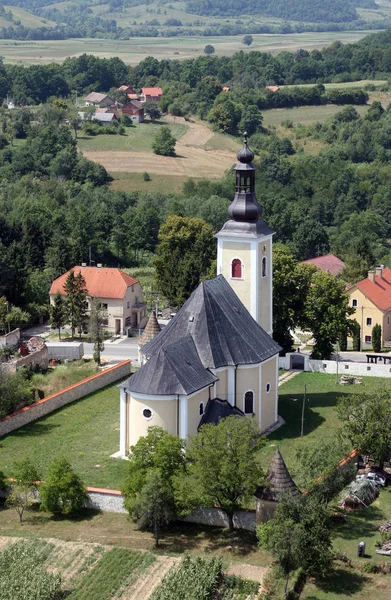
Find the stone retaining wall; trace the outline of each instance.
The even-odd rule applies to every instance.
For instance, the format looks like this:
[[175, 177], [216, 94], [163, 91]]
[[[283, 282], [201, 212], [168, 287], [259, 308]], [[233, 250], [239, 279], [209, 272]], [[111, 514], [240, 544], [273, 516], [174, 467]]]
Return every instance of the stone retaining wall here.
[[[224, 512], [218, 508], [199, 508], [184, 517], [179, 519], [181, 521], [221, 527], [229, 527], [228, 519]], [[234, 528], [239, 529], [243, 529], [251, 531], [255, 531], [256, 523], [256, 515], [255, 511], [237, 511], [234, 515], [233, 521], [234, 523]]]
[[5, 435], [58, 409], [74, 401], [82, 398], [114, 382], [124, 378], [130, 375], [130, 370], [131, 360], [126, 360], [121, 363], [85, 379], [55, 394], [51, 395], [12, 414], [0, 419], [0, 437]]
[[14, 346], [18, 345], [20, 338], [20, 329], [18, 328], [2, 336], [0, 336], [0, 347], [3, 346]]
[[38, 366], [45, 371], [48, 367], [49, 359], [48, 354], [48, 350], [45, 345], [41, 350], [38, 350], [27, 355], [11, 361], [2, 363], [1, 368], [10, 373], [14, 373], [23, 367], [34, 366]]

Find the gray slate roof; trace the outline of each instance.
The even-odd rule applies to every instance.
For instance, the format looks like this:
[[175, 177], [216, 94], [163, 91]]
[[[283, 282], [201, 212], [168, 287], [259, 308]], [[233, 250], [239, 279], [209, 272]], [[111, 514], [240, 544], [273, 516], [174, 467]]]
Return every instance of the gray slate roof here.
[[244, 416], [244, 414], [241, 410], [236, 407], [231, 406], [231, 404], [227, 401], [216, 398], [214, 399], [209, 399], [204, 413], [201, 418], [200, 422], [198, 426], [198, 430], [205, 424], [217, 424], [223, 418], [233, 415], [240, 416]]
[[255, 495], [260, 499], [277, 502], [280, 500], [282, 495], [287, 494], [294, 497], [301, 493], [292, 478], [286, 466], [278, 447], [271, 462], [266, 477], [267, 485], [258, 487]]
[[213, 279], [202, 282], [166, 327], [152, 340], [141, 349], [145, 357], [154, 357], [163, 346], [176, 342], [189, 333], [192, 337], [200, 360], [205, 368], [217, 368], [229, 365], [258, 364], [277, 354], [280, 350], [280, 346], [257, 324], [223, 276], [220, 275]]
[[149, 395], [165, 395], [180, 394], [189, 395], [207, 386], [211, 386], [218, 378], [202, 365], [192, 338], [189, 334], [175, 342], [161, 347], [136, 373], [127, 380], [123, 387], [129, 391]]

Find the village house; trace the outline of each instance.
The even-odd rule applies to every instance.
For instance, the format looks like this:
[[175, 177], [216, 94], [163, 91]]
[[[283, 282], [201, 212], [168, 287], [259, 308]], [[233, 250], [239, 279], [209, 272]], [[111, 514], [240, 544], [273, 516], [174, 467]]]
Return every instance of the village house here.
[[326, 273], [329, 273], [335, 276], [341, 274], [346, 264], [343, 261], [333, 254], [329, 253], [329, 254], [322, 256], [306, 260], [301, 262], [301, 264], [310, 264], [315, 266], [322, 271]]
[[85, 106], [90, 106], [90, 105], [102, 107], [115, 106], [115, 101], [106, 94], [101, 93], [91, 92], [85, 99]]
[[[125, 334], [129, 328], [137, 328], [143, 325], [143, 320], [146, 315], [146, 305], [142, 301], [142, 288], [138, 280], [117, 268], [106, 268], [99, 264], [95, 267], [88, 266], [83, 262], [81, 266], [77, 266], [72, 269], [75, 275], [81, 272], [86, 282], [86, 286], [89, 299], [89, 309], [91, 305], [91, 298], [98, 299], [108, 314], [107, 330], [116, 334]], [[49, 292], [52, 305], [58, 291], [61, 295], [66, 296], [64, 287], [69, 271], [53, 281]]]
[[140, 102], [159, 102], [161, 98], [163, 93], [161, 88], [157, 87], [153, 88], [142, 88], [140, 96]]
[[162, 331], [152, 315], [144, 334], [139, 341], [142, 367], [120, 386], [120, 456], [127, 456], [130, 447], [146, 434], [149, 426], [160, 426], [184, 439], [194, 436], [202, 424], [218, 422], [220, 418], [231, 415], [255, 419], [264, 432], [278, 423], [278, 355], [281, 347], [272, 339], [272, 232], [261, 218], [261, 208], [255, 197], [255, 168], [252, 162], [254, 157], [245, 139], [244, 147], [239, 153], [236, 168], [236, 194], [228, 210], [230, 218], [217, 235], [217, 277], [202, 282]]
[[133, 122], [140, 123], [144, 121], [144, 109], [142, 103], [137, 100], [133, 100], [123, 106], [121, 110], [122, 114], [127, 115], [131, 118]]
[[349, 288], [347, 292], [349, 296], [349, 305], [355, 309], [355, 313], [350, 318], [354, 319], [359, 323], [361, 330], [361, 346], [363, 349], [372, 347], [372, 330], [374, 325], [379, 324], [382, 329], [382, 346], [391, 344], [391, 269], [382, 265], [373, 270], [369, 271], [367, 277]]
[[100, 123], [105, 126], [108, 126], [119, 120], [117, 116], [114, 112], [97, 112], [92, 116], [91, 121], [96, 121]]
[[117, 90], [117, 92], [122, 92], [127, 94], [127, 95], [131, 94], [132, 95], [137, 95], [135, 91], [132, 86], [128, 85], [121, 85]]

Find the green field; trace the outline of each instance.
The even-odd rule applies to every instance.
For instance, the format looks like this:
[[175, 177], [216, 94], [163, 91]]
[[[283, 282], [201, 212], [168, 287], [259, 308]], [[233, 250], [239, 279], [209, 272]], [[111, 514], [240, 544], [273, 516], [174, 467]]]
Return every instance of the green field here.
[[[276, 127], [280, 126], [282, 122], [289, 120], [296, 124], [300, 123], [304, 125], [309, 125], [316, 122], [322, 122], [333, 116], [344, 108], [343, 106], [335, 105], [323, 105], [319, 106], [306, 106], [294, 108], [272, 109], [262, 111], [263, 119], [263, 125], [268, 128]], [[368, 105], [364, 106], [354, 106], [360, 115], [365, 115], [369, 107]]]
[[185, 124], [168, 122], [161, 120], [158, 122], [148, 122], [136, 124], [134, 127], [127, 127], [125, 135], [118, 135], [102, 134], [95, 136], [87, 136], [81, 131], [78, 136], [78, 145], [81, 151], [141, 151], [148, 151], [152, 152], [152, 146], [153, 140], [160, 127], [164, 125], [169, 127], [174, 137], [178, 140], [186, 133], [188, 128]]
[[[31, 28], [52, 27], [56, 26], [55, 22], [47, 19], [43, 19], [21, 8], [13, 6], [7, 5], [2, 5], [7, 12], [11, 11], [13, 15], [14, 20], [20, 20], [22, 26]], [[9, 21], [3, 18], [0, 18], [0, 27], [4, 27], [7, 28], [15, 25], [14, 21]]]
[[[109, 186], [114, 190], [128, 192], [139, 191], [155, 193], [163, 190], [167, 193], [178, 193], [183, 190], [184, 178], [180, 176], [156, 174], [149, 172], [151, 180], [149, 181], [144, 181], [142, 173], [110, 172], [109, 174], [113, 179]], [[148, 167], [146, 164], [146, 170]]]
[[[376, 388], [384, 386], [390, 386], [391, 382], [385, 382], [384, 378], [368, 377], [363, 377], [361, 385], [342, 386], [335, 383], [335, 375], [316, 373], [301, 373], [284, 384], [279, 389], [279, 413], [286, 422], [283, 426], [267, 437], [267, 443], [261, 454], [266, 468], [273, 455], [277, 446], [280, 448], [283, 457], [293, 477], [297, 474], [296, 452], [299, 447], [321, 441], [332, 442], [333, 436], [340, 423], [335, 410], [336, 402], [338, 397], [358, 392], [371, 391]], [[307, 401], [305, 410], [304, 437], [300, 437], [302, 403], [305, 384], [307, 388]]]
[[127, 471], [127, 462], [109, 456], [119, 450], [119, 391], [115, 384], [63, 408], [0, 439], [0, 467], [6, 474], [10, 472], [14, 461], [27, 457], [38, 464], [44, 479], [49, 462], [54, 458], [65, 455], [80, 474], [86, 485], [114, 489], [120, 489]]
[[366, 31], [288, 34], [261, 34], [253, 36], [254, 41], [250, 48], [244, 47], [242, 43], [242, 36], [181, 37], [165, 38], [134, 38], [124, 41], [117, 40], [83, 39], [74, 39], [50, 41], [26, 41], [0, 40], [0, 54], [5, 62], [12, 63], [35, 64], [44, 64], [52, 62], [63, 62], [67, 57], [78, 56], [84, 53], [92, 54], [104, 58], [117, 56], [129, 64], [135, 65], [147, 57], [152, 56], [159, 59], [168, 58], [182, 59], [202, 56], [205, 44], [212, 44], [215, 48], [217, 55], [229, 56], [240, 50], [247, 52], [255, 50], [270, 52], [276, 54], [284, 50], [294, 51], [300, 48], [310, 49], [319, 48], [330, 45], [334, 40], [340, 40], [345, 43], [353, 43], [373, 32]]

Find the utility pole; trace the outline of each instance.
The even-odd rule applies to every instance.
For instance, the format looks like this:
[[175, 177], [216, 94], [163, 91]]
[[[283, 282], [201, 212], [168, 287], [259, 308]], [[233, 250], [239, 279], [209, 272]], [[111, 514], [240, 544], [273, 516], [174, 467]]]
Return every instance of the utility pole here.
[[339, 356], [339, 342], [337, 339], [336, 348], [336, 384], [338, 384], [338, 378]]
[[304, 393], [302, 407], [301, 426], [301, 437], [303, 437], [304, 433], [304, 416], [305, 412], [306, 394], [306, 384], [304, 387]]

